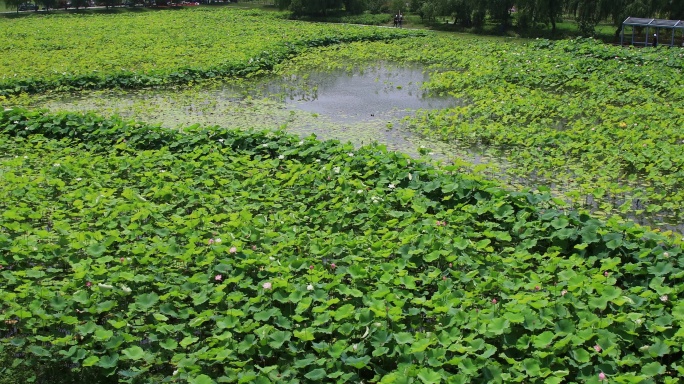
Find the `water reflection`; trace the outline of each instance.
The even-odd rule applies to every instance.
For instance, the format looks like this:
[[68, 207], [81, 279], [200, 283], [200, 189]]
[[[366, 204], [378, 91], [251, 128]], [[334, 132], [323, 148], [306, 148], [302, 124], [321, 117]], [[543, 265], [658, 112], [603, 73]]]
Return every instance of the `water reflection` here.
[[332, 71], [321, 71], [266, 78], [250, 82], [238, 81], [187, 90], [148, 90], [127, 92], [115, 91], [82, 94], [77, 97], [70, 96], [48, 101], [39, 106], [56, 110], [93, 111], [105, 115], [117, 115], [173, 128], [197, 124], [205, 126], [220, 126], [229, 128], [284, 129], [300, 136], [313, 134], [322, 139], [335, 139], [345, 142], [349, 141], [358, 146], [376, 141], [391, 150], [401, 151], [417, 157], [421, 146], [430, 147], [435, 159], [444, 160], [455, 158], [482, 162], [480, 153], [469, 148], [460, 148], [454, 143], [447, 144], [415, 135], [407, 129], [405, 119], [421, 109], [440, 109], [458, 105], [461, 101], [446, 97], [432, 97], [421, 87], [430, 77], [421, 66], [402, 66], [380, 63], [373, 66]]
[[287, 93], [286, 102], [297, 109], [328, 116], [339, 123], [362, 121], [387, 117], [395, 119], [407, 116], [413, 111], [420, 109], [441, 109], [455, 106], [459, 102], [453, 98], [431, 97], [421, 86], [429, 80], [429, 75], [420, 67], [399, 67], [386, 65], [350, 71], [316, 72], [302, 76], [290, 76], [284, 88], [270, 87], [271, 94]]

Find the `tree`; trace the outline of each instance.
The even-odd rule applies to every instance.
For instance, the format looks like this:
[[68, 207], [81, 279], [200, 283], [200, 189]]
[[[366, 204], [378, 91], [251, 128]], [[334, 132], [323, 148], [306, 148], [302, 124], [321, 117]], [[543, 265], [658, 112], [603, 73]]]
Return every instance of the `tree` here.
[[665, 13], [669, 19], [679, 20], [684, 19], [684, 2], [680, 0], [669, 0], [663, 9]]
[[362, 0], [342, 0], [344, 7], [345, 11], [351, 14], [360, 14], [364, 12], [366, 7], [364, 1]]
[[425, 21], [429, 22], [435, 19], [435, 8], [433, 3], [430, 3], [426, 2], [424, 3], [423, 3], [419, 11], [422, 20]]
[[89, 0], [71, 0], [72, 6], [76, 8], [77, 11], [80, 7], [86, 7], [87, 5], [87, 1]]
[[21, 4], [24, 0], [4, 0], [5, 7], [8, 9], [16, 9], [18, 14], [19, 11], [19, 8]]
[[599, 21], [606, 18], [611, 12], [605, 10], [607, 4], [611, 2], [611, 0], [570, 0], [568, 8], [570, 12], [574, 14], [580, 33], [586, 36], [593, 36], [595, 32], [595, 27]]
[[111, 7], [114, 7], [117, 3], [118, 0], [105, 0], [101, 2], [103, 2], [107, 10], [108, 9]]
[[487, 0], [487, 9], [489, 14], [492, 19], [499, 22], [504, 29], [510, 24], [510, 10], [514, 4], [514, 0]]
[[43, 7], [47, 10], [56, 8], [57, 4], [57, 0], [37, 0], [38, 2], [39, 3], [43, 5]]
[[556, 19], [562, 16], [562, 14], [564, 5], [563, 0], [521, 0], [516, 2], [519, 23], [523, 23], [528, 22], [533, 24], [540, 23], [550, 23], [552, 27], [551, 33], [555, 36], [556, 30]]

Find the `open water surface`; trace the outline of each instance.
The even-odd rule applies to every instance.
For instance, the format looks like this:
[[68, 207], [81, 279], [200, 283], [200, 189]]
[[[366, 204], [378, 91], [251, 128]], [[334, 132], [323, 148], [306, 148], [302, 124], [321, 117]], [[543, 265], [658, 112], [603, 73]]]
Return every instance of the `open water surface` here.
[[392, 150], [401, 151], [419, 157], [419, 148], [428, 147], [433, 158], [442, 161], [458, 158], [475, 163], [488, 162], [486, 156], [476, 149], [419, 137], [407, 129], [405, 119], [420, 109], [439, 109], [455, 106], [462, 101], [447, 97], [432, 97], [422, 89], [422, 84], [430, 78], [421, 66], [401, 66], [383, 63], [366, 67], [347, 70], [321, 71], [260, 79], [248, 83], [243, 81], [183, 90], [178, 89], [130, 91], [111, 91], [70, 95], [46, 101], [37, 106], [55, 110], [92, 111], [105, 115], [119, 115], [123, 117], [162, 125], [171, 128], [193, 125], [214, 126], [245, 129], [281, 129], [303, 136], [314, 134], [321, 139], [335, 139], [345, 142], [349, 141], [358, 146], [377, 142]]

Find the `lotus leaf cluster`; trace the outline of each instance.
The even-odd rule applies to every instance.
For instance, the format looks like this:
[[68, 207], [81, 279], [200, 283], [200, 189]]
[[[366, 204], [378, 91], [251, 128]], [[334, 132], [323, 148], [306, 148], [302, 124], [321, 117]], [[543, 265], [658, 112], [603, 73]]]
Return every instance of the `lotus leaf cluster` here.
[[680, 301], [684, 259], [678, 242], [633, 224], [605, 223], [583, 214], [558, 208], [549, 193], [511, 192], [492, 183], [373, 146], [354, 149], [351, 145], [275, 133], [188, 127], [182, 132], [88, 114], [55, 114], [17, 109], [0, 112], [2, 213], [0, 217], [0, 310], [1, 350], [7, 364], [39, 381], [58, 376], [68, 381], [171, 382], [404, 382], [584, 382], [606, 377], [617, 382], [676, 382], [684, 372], [681, 366], [684, 308]]

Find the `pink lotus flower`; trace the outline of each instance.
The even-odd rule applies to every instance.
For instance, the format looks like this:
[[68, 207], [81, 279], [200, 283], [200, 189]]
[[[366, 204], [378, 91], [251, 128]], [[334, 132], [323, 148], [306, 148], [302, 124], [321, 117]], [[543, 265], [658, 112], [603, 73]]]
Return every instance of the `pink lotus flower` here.
[[596, 352], [601, 352], [602, 348], [597, 344], [593, 347]]
[[214, 243], [214, 239], [212, 238], [211, 237], [208, 241], [208, 244], [211, 245]]
[[88, 281], [86, 284], [86, 287], [91, 287], [92, 286], [92, 282]]
[[335, 263], [331, 263], [330, 267], [332, 268], [330, 269], [335, 269], [336, 268], [336, 264]]
[[540, 290], [540, 286], [536, 285], [538, 286], [535, 286], [535, 290], [538, 291]]
[[232, 247], [229, 249], [229, 253], [233, 254], [237, 252], [237, 248], [236, 247]]
[[257, 246], [256, 245], [252, 245], [252, 250], [255, 251], [257, 250]]
[[217, 281], [221, 281], [222, 280], [222, 276], [221, 274], [217, 274], [215, 277], [216, 282]]
[[443, 280], [446, 281], [447, 279], [447, 277], [445, 276], [443, 276]]
[[314, 265], [310, 265], [309, 268], [311, 270], [315, 269], [314, 268]]
[[125, 258], [121, 257], [120, 260], [121, 263], [124, 263], [125, 262]]
[[603, 381], [607, 379], [606, 375], [602, 372], [600, 372], [598, 376], [599, 381]]
[[604, 274], [605, 277], [608, 277], [609, 276], [609, 272], [607, 271], [605, 271]]
[[262, 287], [266, 290], [267, 290], [272, 288], [272, 284], [270, 282], [266, 282], [262, 284]]
[[449, 266], [450, 268], [454, 266], [453, 265], [452, 263], [449, 263]]
[[497, 304], [497, 299], [493, 298], [495, 299], [492, 299], [492, 302], [491, 300], [492, 304]]

